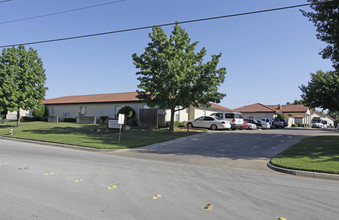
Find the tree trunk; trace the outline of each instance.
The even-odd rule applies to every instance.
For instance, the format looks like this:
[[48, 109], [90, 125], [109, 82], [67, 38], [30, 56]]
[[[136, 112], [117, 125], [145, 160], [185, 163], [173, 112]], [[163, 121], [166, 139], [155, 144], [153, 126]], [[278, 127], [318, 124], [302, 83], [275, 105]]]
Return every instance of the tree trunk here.
[[17, 112], [17, 127], [20, 127], [20, 122], [21, 118], [20, 111], [20, 107], [19, 110]]
[[174, 120], [175, 108], [171, 108], [171, 113], [170, 126], [170, 130], [168, 131], [173, 132], [174, 130]]

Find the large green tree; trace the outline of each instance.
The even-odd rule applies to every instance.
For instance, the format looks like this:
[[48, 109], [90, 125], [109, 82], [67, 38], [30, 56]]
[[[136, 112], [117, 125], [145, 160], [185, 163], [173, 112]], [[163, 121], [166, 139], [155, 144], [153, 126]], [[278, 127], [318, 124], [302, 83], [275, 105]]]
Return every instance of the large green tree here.
[[299, 87], [302, 92], [301, 96], [306, 104], [306, 105], [314, 108], [318, 107], [320, 108], [327, 109], [330, 111], [339, 111], [339, 76], [336, 72], [332, 71], [325, 72], [321, 71], [317, 71], [317, 74], [311, 73], [311, 81], [308, 82], [308, 85], [302, 85]]
[[16, 48], [15, 47], [3, 49], [0, 58], [0, 106], [7, 111], [17, 111], [18, 119], [17, 125], [19, 128], [21, 117], [19, 109], [28, 110], [39, 104], [43, 100], [47, 89], [44, 85], [46, 80], [45, 70], [42, 61], [38, 56], [38, 52], [30, 47], [27, 51], [24, 46], [22, 45]]
[[303, 15], [309, 18], [309, 20], [313, 22], [317, 29], [318, 34], [316, 35], [318, 39], [327, 43], [328, 45], [322, 50], [321, 54], [324, 59], [331, 59], [332, 62], [338, 73], [339, 71], [339, 9], [338, 11], [339, 5], [339, 0], [327, 1], [329, 0], [308, 0], [308, 2], [317, 3], [321, 4], [312, 4], [311, 7], [314, 11], [312, 12], [307, 12], [302, 10]]
[[211, 102], [219, 103], [225, 94], [218, 92], [218, 87], [224, 82], [226, 71], [225, 67], [217, 69], [217, 67], [221, 54], [217, 55], [213, 55], [210, 61], [203, 63], [203, 59], [206, 54], [206, 49], [204, 48], [195, 53], [195, 48], [198, 42], [191, 43], [191, 40], [185, 31], [177, 23], [169, 37], [165, 33], [161, 27], [154, 27], [152, 31], [149, 35], [151, 41], [145, 49], [144, 53], [139, 56], [136, 54], [131, 55], [135, 65], [140, 71], [136, 73], [140, 82], [138, 86], [138, 98], [142, 99], [151, 107], [157, 107], [161, 109], [171, 109], [170, 131], [173, 131], [174, 119], [175, 112], [192, 106], [202, 106], [209, 107]]

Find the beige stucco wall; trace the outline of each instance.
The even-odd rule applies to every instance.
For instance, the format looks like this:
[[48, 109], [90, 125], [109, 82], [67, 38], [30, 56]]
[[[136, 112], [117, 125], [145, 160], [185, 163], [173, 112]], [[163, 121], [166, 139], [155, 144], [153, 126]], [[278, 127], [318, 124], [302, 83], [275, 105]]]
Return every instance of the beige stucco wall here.
[[[190, 107], [192, 108], [188, 108], [176, 112], [174, 118], [175, 121], [179, 121], [181, 122], [195, 119], [202, 116], [208, 116], [215, 112], [224, 112], [222, 111], [215, 110], [210, 109], [196, 108]], [[165, 120], [170, 122], [170, 118], [171, 114], [170, 110], [166, 110]], [[193, 112], [193, 114], [190, 118], [190, 113], [191, 115]], [[191, 109], [191, 114], [190, 112]]]
[[50, 116], [57, 116], [59, 117], [59, 121], [63, 121], [64, 118], [75, 118], [79, 116], [81, 112], [81, 108], [85, 109], [84, 110], [83, 115], [86, 116], [95, 116], [98, 118], [101, 116], [107, 116], [111, 118], [114, 118], [121, 107], [125, 106], [129, 106], [135, 110], [137, 116], [138, 118], [139, 113], [139, 109], [147, 107], [145, 103], [106, 103], [108, 104], [102, 103], [98, 103], [100, 104], [80, 104], [50, 105], [46, 105], [46, 108]]
[[[33, 117], [32, 114], [32, 110], [24, 110], [20, 109], [20, 113], [21, 117]], [[8, 111], [6, 115], [6, 119], [17, 119], [17, 111]]]
[[[179, 110], [181, 111], [176, 111], [174, 117], [174, 121], [187, 121], [188, 119], [189, 111], [188, 107], [187, 109]], [[170, 121], [171, 114], [171, 110], [165, 110], [165, 121]]]
[[197, 109], [196, 107], [195, 111], [194, 116], [195, 114], [195, 119], [202, 116], [209, 116], [213, 113], [218, 112], [223, 112], [225, 111], [220, 111], [208, 109]]

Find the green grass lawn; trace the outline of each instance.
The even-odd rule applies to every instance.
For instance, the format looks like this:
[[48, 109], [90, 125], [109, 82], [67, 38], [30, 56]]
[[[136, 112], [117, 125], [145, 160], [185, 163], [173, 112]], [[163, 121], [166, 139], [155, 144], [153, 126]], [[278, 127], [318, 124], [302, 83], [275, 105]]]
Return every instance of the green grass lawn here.
[[277, 166], [287, 168], [302, 170], [321, 172], [339, 174], [339, 136], [321, 136], [317, 137], [313, 137], [307, 138], [292, 146], [272, 159], [272, 163]]
[[[176, 132], [171, 133], [166, 129], [144, 129], [130, 128], [122, 132], [121, 138], [121, 142], [118, 146], [118, 131], [109, 131], [105, 129], [104, 125], [85, 125], [73, 123], [60, 122], [58, 123], [36, 122], [21, 122], [21, 126], [17, 129], [16, 125], [16, 121], [11, 121], [4, 125], [0, 125], [0, 136], [9, 137], [42, 141], [67, 144], [87, 147], [105, 149], [121, 149], [145, 146], [182, 137], [194, 134], [194, 132], [187, 133], [184, 129], [177, 129]], [[15, 134], [11, 135], [8, 134], [9, 129], [13, 129]], [[97, 134], [95, 130], [99, 128], [101, 132]]]

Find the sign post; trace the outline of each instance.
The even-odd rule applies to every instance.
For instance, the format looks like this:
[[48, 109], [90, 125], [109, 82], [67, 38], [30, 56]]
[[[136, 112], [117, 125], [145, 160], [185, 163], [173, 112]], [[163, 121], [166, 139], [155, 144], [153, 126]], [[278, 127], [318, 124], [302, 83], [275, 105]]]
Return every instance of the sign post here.
[[118, 144], [120, 144], [121, 132], [122, 126], [124, 123], [125, 119], [125, 115], [123, 114], [119, 114], [118, 119], [118, 124], [120, 125], [119, 136]]

